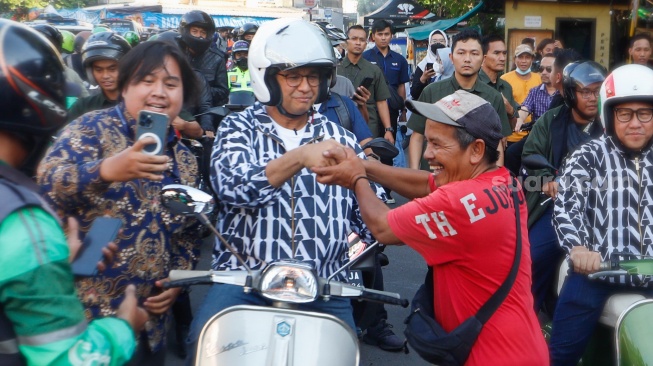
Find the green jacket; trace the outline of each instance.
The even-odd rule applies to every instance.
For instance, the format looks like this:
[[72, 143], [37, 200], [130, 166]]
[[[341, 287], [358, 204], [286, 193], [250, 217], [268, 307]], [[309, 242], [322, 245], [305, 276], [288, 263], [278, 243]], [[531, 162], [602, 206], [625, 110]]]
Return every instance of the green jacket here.
[[[522, 159], [529, 155], [538, 154], [544, 156], [552, 164], [554, 164], [551, 133], [551, 125], [554, 119], [559, 117], [563, 111], [564, 105], [547, 111], [537, 120], [524, 145], [522, 153]], [[545, 205], [540, 204], [550, 197], [541, 194], [541, 189], [544, 182], [551, 181], [555, 178], [554, 173], [550, 169], [530, 170], [527, 169], [529, 179], [522, 184], [527, 189], [526, 198], [529, 215], [528, 220], [529, 229], [542, 215], [553, 201], [549, 200]]]
[[0, 224], [0, 301], [0, 308], [11, 324], [17, 338], [6, 342], [16, 345], [29, 365], [57, 365], [93, 364], [122, 365], [131, 358], [135, 348], [134, 332], [125, 320], [114, 318], [106, 318], [87, 323], [82, 306], [75, 291], [71, 270], [68, 262], [69, 252], [68, 244], [58, 221], [42, 208], [33, 206], [21, 208], [9, 214]]
[[69, 109], [67, 118], [68, 122], [70, 122], [83, 115], [86, 113], [97, 110], [108, 108], [117, 105], [119, 101], [115, 100], [116, 101], [109, 100], [105, 97], [103, 92], [100, 89], [99, 93], [83, 98], [78, 99]]

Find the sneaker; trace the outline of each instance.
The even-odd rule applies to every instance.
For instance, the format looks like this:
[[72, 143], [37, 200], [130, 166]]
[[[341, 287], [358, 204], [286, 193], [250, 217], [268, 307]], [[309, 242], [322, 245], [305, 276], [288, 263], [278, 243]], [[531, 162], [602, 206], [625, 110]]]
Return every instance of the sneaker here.
[[364, 342], [371, 345], [377, 346], [383, 350], [390, 351], [399, 351], [403, 350], [405, 346], [405, 342], [396, 335], [394, 333], [391, 329], [393, 326], [387, 323], [385, 319], [382, 319], [379, 323], [368, 328], [366, 333], [363, 337]]
[[386, 200], [386, 204], [395, 204], [396, 202], [394, 198], [390, 197]]

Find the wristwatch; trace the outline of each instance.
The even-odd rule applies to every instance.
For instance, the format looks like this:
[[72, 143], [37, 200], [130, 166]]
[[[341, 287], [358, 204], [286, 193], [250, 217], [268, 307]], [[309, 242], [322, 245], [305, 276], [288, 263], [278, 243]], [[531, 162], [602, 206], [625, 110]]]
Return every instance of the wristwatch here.
[[388, 128], [385, 128], [385, 132], [394, 132], [394, 128], [390, 127], [386, 127]]

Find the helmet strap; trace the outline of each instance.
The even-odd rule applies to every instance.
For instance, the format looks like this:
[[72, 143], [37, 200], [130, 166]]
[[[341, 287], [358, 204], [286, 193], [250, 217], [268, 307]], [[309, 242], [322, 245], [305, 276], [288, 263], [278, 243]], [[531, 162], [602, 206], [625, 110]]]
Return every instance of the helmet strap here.
[[276, 107], [280, 114], [293, 119], [301, 117], [305, 115], [310, 116], [313, 111], [313, 108], [306, 112], [301, 114], [293, 114], [287, 111], [283, 108], [281, 103], [279, 103]]

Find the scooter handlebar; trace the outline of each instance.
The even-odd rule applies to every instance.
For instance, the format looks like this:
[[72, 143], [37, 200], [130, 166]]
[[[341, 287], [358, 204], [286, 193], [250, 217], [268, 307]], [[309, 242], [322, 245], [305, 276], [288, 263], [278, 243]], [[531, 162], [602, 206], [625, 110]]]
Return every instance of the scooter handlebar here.
[[386, 292], [369, 289], [364, 289], [361, 294], [360, 298], [365, 300], [383, 303], [402, 306], [404, 308], [408, 307], [409, 303], [408, 299], [403, 299], [395, 297], [390, 295]]

